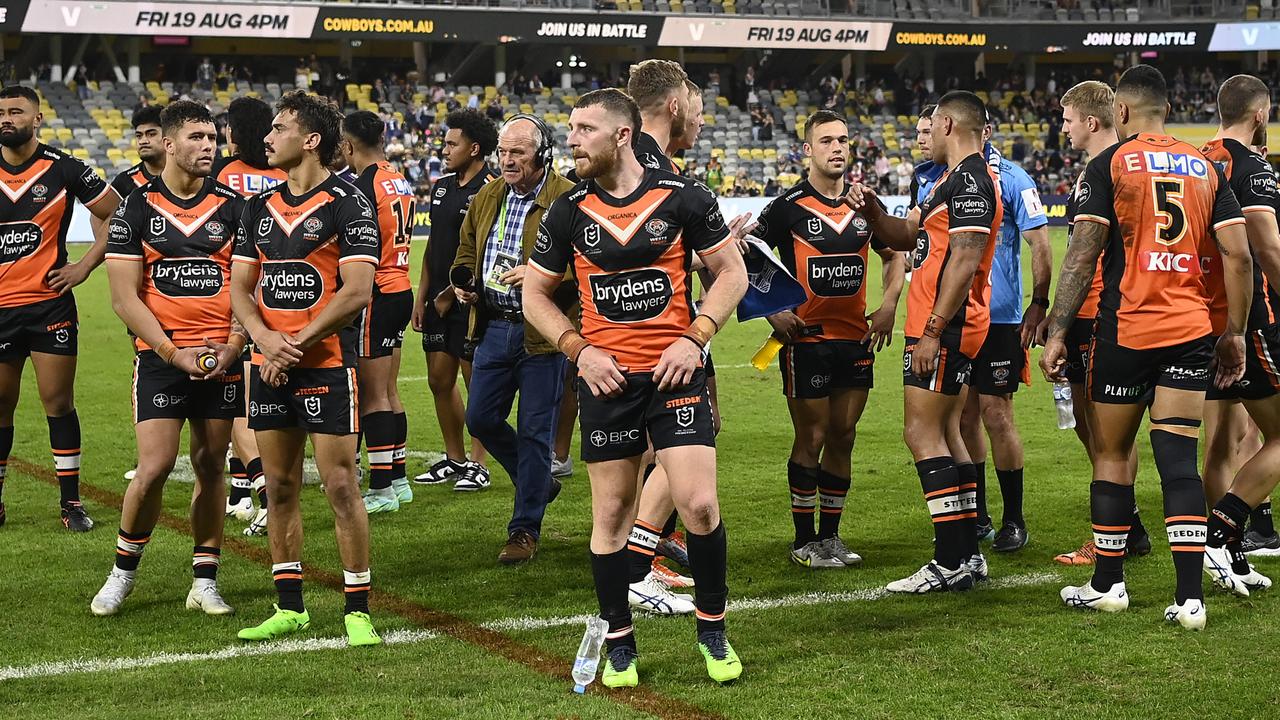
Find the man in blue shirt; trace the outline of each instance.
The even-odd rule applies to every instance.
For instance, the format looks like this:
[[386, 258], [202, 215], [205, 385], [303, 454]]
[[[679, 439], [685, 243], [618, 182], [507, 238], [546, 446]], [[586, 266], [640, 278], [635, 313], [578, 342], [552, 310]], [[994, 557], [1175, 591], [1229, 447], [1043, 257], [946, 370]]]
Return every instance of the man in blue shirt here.
[[[1013, 394], [1021, 383], [1030, 383], [1028, 347], [1043, 340], [1052, 266], [1052, 251], [1048, 235], [1047, 218], [1034, 182], [1019, 164], [1006, 160], [987, 142], [983, 152], [1000, 179], [1001, 198], [1006, 210], [991, 270], [991, 327], [986, 341], [974, 362], [970, 382], [971, 388], [961, 420], [961, 431], [978, 474], [978, 533], [983, 539], [995, 532], [986, 505], [985, 481], [986, 439], [983, 435], [983, 425], [990, 439], [1003, 501], [1002, 526], [994, 538], [992, 549], [997, 552], [1015, 552], [1026, 545], [1028, 538], [1023, 515], [1023, 447], [1013, 416]], [[1033, 285], [1030, 302], [1023, 311], [1021, 240], [1031, 245]], [[991, 127], [988, 123], [983, 137], [990, 138]]]

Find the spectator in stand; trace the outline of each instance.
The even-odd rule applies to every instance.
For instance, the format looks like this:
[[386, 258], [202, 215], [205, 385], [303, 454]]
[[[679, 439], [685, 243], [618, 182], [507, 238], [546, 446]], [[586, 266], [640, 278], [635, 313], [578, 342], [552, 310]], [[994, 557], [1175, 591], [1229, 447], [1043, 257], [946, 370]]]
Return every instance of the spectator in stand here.
[[913, 166], [909, 156], [905, 155], [900, 157], [895, 169], [895, 175], [898, 195], [907, 195], [910, 190]]
[[500, 98], [495, 97], [485, 109], [486, 116], [492, 121], [497, 124], [501, 123], [504, 117], [504, 109]]
[[708, 162], [705, 174], [705, 184], [714, 192], [720, 193], [724, 183], [724, 179], [723, 170], [717, 157], [712, 156]]

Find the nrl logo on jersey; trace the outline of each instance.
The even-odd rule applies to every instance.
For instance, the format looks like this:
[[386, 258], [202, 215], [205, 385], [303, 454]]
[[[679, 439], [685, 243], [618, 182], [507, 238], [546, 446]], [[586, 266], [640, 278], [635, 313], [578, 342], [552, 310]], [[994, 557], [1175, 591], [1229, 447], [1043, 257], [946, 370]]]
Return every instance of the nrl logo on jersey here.
[[150, 231], [152, 235], [163, 235], [166, 229], [166, 222], [164, 218], [160, 216], [152, 216], [150, 220]]
[[264, 237], [268, 236], [273, 231], [273, 220], [269, 217], [265, 217], [260, 220], [258, 228], [258, 235]]
[[810, 218], [808, 221], [808, 235], [818, 236], [821, 235], [822, 225], [821, 220], [817, 218]]
[[584, 237], [583, 242], [588, 247], [596, 247], [600, 241], [600, 226], [593, 224], [586, 227], [584, 231]]

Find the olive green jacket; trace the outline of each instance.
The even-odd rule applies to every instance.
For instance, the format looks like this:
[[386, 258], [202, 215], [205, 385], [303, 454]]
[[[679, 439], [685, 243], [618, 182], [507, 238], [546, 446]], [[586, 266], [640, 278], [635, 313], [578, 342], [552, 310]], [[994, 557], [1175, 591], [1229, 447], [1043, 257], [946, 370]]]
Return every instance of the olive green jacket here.
[[[451, 269], [463, 266], [471, 268], [478, 286], [482, 283], [482, 264], [486, 246], [502, 205], [509, 191], [509, 185], [499, 178], [486, 184], [474, 197], [464, 218], [459, 234], [459, 246]], [[540, 222], [553, 201], [574, 187], [574, 183], [548, 168], [548, 175], [527, 216], [522, 231], [522, 263], [527, 263], [533, 250]], [[580, 309], [577, 297], [577, 289], [570, 269], [566, 272], [565, 280], [555, 293], [554, 300], [576, 327], [580, 321]], [[476, 341], [482, 336], [489, 319], [483, 288], [477, 287], [480, 301], [469, 309], [468, 337]], [[544, 354], [558, 352], [554, 339], [546, 340], [526, 321], [524, 347], [529, 354]]]

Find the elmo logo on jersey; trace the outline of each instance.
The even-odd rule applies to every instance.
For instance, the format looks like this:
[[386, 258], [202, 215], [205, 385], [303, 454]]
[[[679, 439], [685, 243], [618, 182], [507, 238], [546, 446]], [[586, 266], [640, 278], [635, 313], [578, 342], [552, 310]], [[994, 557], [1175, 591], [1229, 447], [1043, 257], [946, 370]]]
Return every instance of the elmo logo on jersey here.
[[223, 289], [223, 272], [217, 263], [209, 259], [186, 258], [184, 259], [163, 259], [151, 264], [151, 280], [157, 291], [169, 297], [214, 297]]
[[598, 312], [610, 321], [623, 323], [644, 321], [658, 317], [667, 308], [673, 293], [671, 281], [665, 272], [656, 268], [645, 268], [638, 270], [609, 274], [592, 275], [590, 279], [593, 300]]
[[261, 295], [263, 304], [268, 308], [278, 310], [305, 310], [315, 305], [320, 299], [324, 290], [324, 281], [318, 271], [308, 263], [301, 261], [284, 261], [264, 264], [261, 279]]
[[1137, 172], [1164, 173], [1204, 179], [1208, 179], [1210, 163], [1202, 157], [1183, 153], [1174, 153], [1163, 151], [1144, 151], [1140, 153], [1126, 153], [1123, 157], [1123, 162], [1126, 172]]
[[35, 253], [41, 242], [43, 235], [41, 228], [37, 224], [30, 222], [13, 222], [9, 223], [0, 223], [0, 264], [11, 263]]
[[814, 295], [822, 297], [845, 297], [855, 295], [862, 289], [865, 275], [865, 260], [859, 255], [820, 255], [807, 258], [807, 277], [809, 288]]

